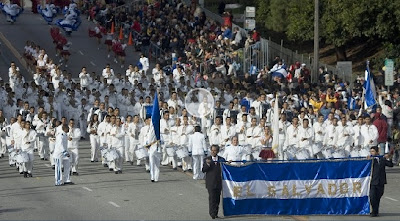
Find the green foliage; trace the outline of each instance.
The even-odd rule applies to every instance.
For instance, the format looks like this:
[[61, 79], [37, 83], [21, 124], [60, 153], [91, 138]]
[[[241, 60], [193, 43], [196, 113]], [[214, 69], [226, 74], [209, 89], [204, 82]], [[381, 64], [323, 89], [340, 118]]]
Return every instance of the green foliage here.
[[373, 70], [381, 70], [384, 65], [384, 61], [386, 58], [393, 59], [395, 66], [395, 68], [396, 70], [400, 68], [400, 45], [387, 42], [386, 42], [383, 47], [384, 48], [383, 53], [379, 55], [374, 57], [371, 61], [372, 66]]
[[287, 11], [290, 0], [257, 0], [257, 11], [256, 15], [257, 23], [259, 23], [268, 29], [278, 32], [283, 32], [287, 29], [288, 21], [286, 17], [287, 17]]

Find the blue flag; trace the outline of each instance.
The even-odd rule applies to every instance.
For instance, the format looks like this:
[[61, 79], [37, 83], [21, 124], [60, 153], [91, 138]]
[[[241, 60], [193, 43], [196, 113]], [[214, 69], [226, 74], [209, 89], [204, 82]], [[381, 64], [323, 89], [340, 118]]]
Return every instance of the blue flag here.
[[154, 101], [152, 111], [151, 119], [154, 130], [155, 136], [158, 141], [160, 140], [160, 113], [158, 97], [157, 92], [156, 92], [154, 97]]
[[371, 76], [368, 64], [367, 65], [365, 75], [365, 81], [364, 85], [365, 91], [365, 107], [368, 108], [372, 106], [376, 105], [376, 94], [375, 85], [373, 80]]

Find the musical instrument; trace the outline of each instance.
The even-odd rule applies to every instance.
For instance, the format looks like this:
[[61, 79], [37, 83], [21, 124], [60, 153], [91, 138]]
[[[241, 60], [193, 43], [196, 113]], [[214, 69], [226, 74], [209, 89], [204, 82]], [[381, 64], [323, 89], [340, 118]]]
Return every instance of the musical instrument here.
[[28, 152], [22, 151], [17, 153], [16, 152], [15, 158], [14, 158], [16, 162], [20, 164], [25, 163], [29, 161], [29, 157], [27, 153]]
[[253, 150], [251, 145], [246, 145], [242, 146], [244, 147], [244, 154], [247, 155], [251, 155], [253, 151]]
[[350, 156], [353, 157], [360, 157], [361, 156], [360, 153], [360, 149], [356, 147], [353, 147], [353, 150], [350, 152]]
[[330, 146], [323, 148], [321, 152], [322, 152], [323, 155], [326, 159], [333, 158], [332, 152], [333, 152], [334, 147]]
[[176, 151], [176, 153], [177, 157], [181, 159], [189, 156], [189, 154], [188, 150], [186, 146], [180, 146]]
[[288, 160], [291, 160], [296, 159], [296, 154], [297, 148], [293, 145], [289, 146], [284, 150], [284, 154], [285, 153]]
[[252, 153], [252, 157], [253, 155], [254, 160], [259, 160], [261, 159], [260, 155], [262, 150], [262, 147], [256, 146], [258, 147], [254, 147]]
[[176, 147], [172, 146], [168, 146], [170, 147], [166, 147], [166, 152], [169, 157], [173, 157], [176, 156]]
[[320, 151], [321, 153], [322, 142], [317, 142], [313, 144], [312, 147], [311, 146], [314, 155], [319, 153]]
[[137, 150], [135, 150], [135, 154], [137, 159], [142, 160], [146, 159], [149, 155], [147, 149], [144, 147], [139, 146]]
[[344, 149], [337, 149], [333, 151], [332, 156], [335, 158], [345, 158], [346, 156], [346, 154]]
[[308, 150], [306, 149], [298, 149], [296, 156], [296, 159], [301, 160], [309, 159], [310, 158], [310, 154]]
[[119, 158], [119, 155], [115, 148], [110, 148], [105, 155], [105, 159], [106, 157], [107, 161], [111, 162], [109, 161], [113, 161]]
[[359, 151], [359, 156], [361, 157], [365, 157], [370, 155], [370, 154], [369, 150], [365, 148], [361, 148]]

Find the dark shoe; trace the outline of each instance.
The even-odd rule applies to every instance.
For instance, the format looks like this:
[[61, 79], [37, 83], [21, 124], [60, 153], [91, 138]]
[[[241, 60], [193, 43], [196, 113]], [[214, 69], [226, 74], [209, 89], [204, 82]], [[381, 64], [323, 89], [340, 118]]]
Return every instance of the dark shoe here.
[[74, 175], [78, 176], [80, 174], [77, 172], [73, 172], [72, 175]]
[[66, 182], [63, 184], [68, 185], [74, 185], [74, 183], [72, 182]]
[[378, 217], [378, 214], [374, 214], [372, 213], [371, 212], [370, 217]]
[[108, 167], [108, 165], [106, 164], [102, 165], [105, 167]]
[[192, 172], [192, 169], [187, 170], [190, 172]]
[[52, 169], [55, 170], [55, 166], [52, 166]]
[[118, 174], [122, 174], [122, 170], [117, 171], [120, 173]]
[[115, 174], [119, 174], [119, 171], [115, 171]]
[[92, 163], [95, 161], [91, 160], [91, 164]]
[[151, 180], [151, 182], [156, 182], [153, 180]]
[[130, 162], [130, 165], [133, 165], [133, 162]]
[[212, 220], [213, 219], [217, 218], [215, 216], [211, 216]]
[[63, 186], [65, 184], [61, 184], [57, 185], [57, 184], [54, 186]]
[[98, 159], [95, 159], [95, 162], [98, 162]]
[[177, 170], [177, 168], [173, 168], [173, 170]]
[[44, 158], [45, 161], [48, 161], [48, 158]]
[[44, 159], [45, 158], [41, 158], [42, 162]]
[[29, 178], [30, 177], [34, 177], [32, 175], [32, 173], [28, 173]]
[[20, 172], [20, 174], [23, 174], [27, 172], [25, 172]]
[[27, 178], [28, 177], [27, 172], [23, 172], [24, 178]]
[[150, 173], [150, 170], [146, 170], [147, 173]]
[[114, 170], [110, 168], [109, 171], [113, 171]]

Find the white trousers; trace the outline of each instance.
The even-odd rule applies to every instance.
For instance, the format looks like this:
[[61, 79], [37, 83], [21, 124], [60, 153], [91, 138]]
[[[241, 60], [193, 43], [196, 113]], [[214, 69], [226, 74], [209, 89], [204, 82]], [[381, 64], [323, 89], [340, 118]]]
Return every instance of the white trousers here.
[[[55, 166], [55, 185], [60, 185], [64, 183], [65, 182], [71, 182], [70, 177], [70, 159], [67, 157], [56, 157], [54, 158]], [[62, 172], [62, 168], [64, 168], [64, 172]]]
[[55, 146], [55, 142], [53, 141], [48, 141], [49, 147], [50, 160], [51, 166], [54, 166], [55, 164], [53, 156], [53, 154]]
[[6, 138], [4, 137], [0, 137], [0, 155], [3, 154], [7, 153], [6, 152]]
[[184, 171], [191, 170], [192, 168], [192, 157], [187, 156], [187, 157], [182, 158], [182, 170]]
[[194, 155], [192, 156], [193, 160], [193, 179], [204, 179], [204, 174], [201, 170], [203, 166], [203, 163], [204, 155]]
[[48, 159], [50, 154], [49, 153], [49, 146], [47, 137], [41, 136], [39, 136], [38, 139], [38, 150], [40, 158], [43, 158]]
[[71, 167], [72, 172], [77, 172], [79, 160], [79, 155], [78, 148], [72, 148], [68, 149], [68, 151], [70, 155]]
[[150, 170], [151, 180], [158, 181], [160, 172], [160, 168], [161, 154], [156, 151], [154, 152], [150, 152], [149, 154], [149, 158]]
[[29, 161], [22, 164], [22, 171], [25, 172], [32, 173], [33, 168], [34, 156], [33, 151], [29, 151], [27, 152], [29, 159]]
[[130, 141], [130, 137], [131, 136], [127, 135], [123, 138], [125, 138], [124, 142], [125, 146], [124, 151], [125, 149], [125, 153], [124, 154], [126, 162], [131, 162], [133, 157], [133, 153], [131, 149]]
[[116, 150], [119, 156], [118, 158], [110, 162], [109, 168], [115, 170], [113, 171], [118, 171], [122, 170], [122, 168], [124, 157], [124, 147], [116, 147]]
[[96, 135], [91, 134], [90, 137], [91, 153], [91, 161], [98, 160], [100, 154], [99, 145], [99, 137]]

